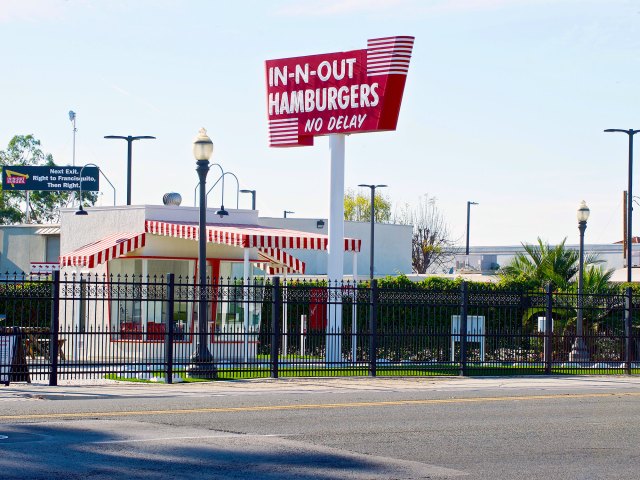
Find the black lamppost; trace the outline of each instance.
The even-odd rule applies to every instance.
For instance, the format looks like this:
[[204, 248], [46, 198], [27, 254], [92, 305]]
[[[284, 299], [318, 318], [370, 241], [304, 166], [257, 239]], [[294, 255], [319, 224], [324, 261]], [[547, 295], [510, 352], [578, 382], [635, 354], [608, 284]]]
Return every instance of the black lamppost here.
[[470, 209], [471, 205], [478, 205], [478, 203], [477, 202], [467, 201], [467, 218], [466, 239], [466, 248], [465, 253], [467, 257], [467, 264], [468, 262], [469, 249], [470, 231]]
[[627, 213], [627, 236], [626, 240], [627, 246], [627, 282], [632, 282], [632, 213], [633, 205], [632, 182], [633, 152], [633, 136], [640, 131], [632, 129], [627, 130], [619, 129], [607, 129], [603, 131], [608, 133], [615, 132], [627, 133], [629, 139], [628, 173]]
[[216, 378], [216, 370], [213, 364], [213, 357], [207, 347], [207, 313], [206, 238], [206, 178], [210, 167], [209, 160], [213, 152], [213, 143], [206, 133], [205, 129], [201, 128], [198, 135], [194, 140], [193, 149], [194, 156], [197, 161], [197, 171], [199, 179], [199, 196], [200, 200], [199, 211], [199, 234], [198, 257], [199, 279], [198, 328], [198, 342], [196, 351], [191, 358], [192, 364], [187, 368], [189, 376], [201, 378]]
[[132, 142], [136, 140], [145, 139], [154, 139], [157, 137], [151, 136], [121, 136], [109, 135], [104, 137], [106, 139], [122, 139], [127, 141], [128, 145], [127, 175], [127, 205], [131, 205], [131, 181], [132, 159]]
[[284, 213], [284, 218], [287, 218], [287, 215], [289, 214], [293, 214], [296, 212], [292, 211], [289, 211], [285, 210]]
[[375, 213], [375, 192], [376, 188], [380, 188], [387, 187], [387, 185], [359, 184], [358, 187], [366, 187], [370, 188], [371, 192], [371, 197], [370, 204], [371, 202], [370, 217], [371, 238], [370, 255], [370, 279], [373, 280], [374, 276], [374, 235]]
[[250, 193], [252, 196], [252, 210], [255, 210], [256, 208], [256, 190], [253, 190], [244, 189], [240, 190], [240, 193]]
[[571, 362], [583, 362], [588, 361], [588, 352], [584, 341], [583, 328], [583, 281], [584, 259], [584, 236], [590, 211], [583, 199], [577, 212], [578, 226], [580, 234], [579, 253], [578, 288], [578, 303], [576, 325], [576, 338], [569, 356]]

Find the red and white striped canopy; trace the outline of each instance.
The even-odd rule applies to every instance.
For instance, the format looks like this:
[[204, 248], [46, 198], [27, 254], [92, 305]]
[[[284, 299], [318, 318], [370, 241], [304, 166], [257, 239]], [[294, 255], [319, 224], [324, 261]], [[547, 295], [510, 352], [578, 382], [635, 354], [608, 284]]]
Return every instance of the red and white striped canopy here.
[[[266, 270], [269, 274], [282, 273], [294, 273], [305, 274], [306, 264], [302, 261], [280, 249], [270, 248], [258, 248], [259, 255], [269, 261], [270, 263]], [[264, 269], [266, 267], [260, 267]]]
[[138, 248], [144, 247], [145, 243], [145, 233], [129, 233], [115, 233], [101, 240], [85, 246], [68, 254], [62, 255], [59, 260], [61, 266], [79, 266], [92, 268], [111, 259], [119, 257]]
[[[305, 273], [305, 263], [282, 250], [283, 248], [313, 250], [327, 250], [329, 238], [325, 235], [305, 232], [252, 225], [215, 225], [207, 225], [207, 242], [246, 248], [257, 248], [260, 256], [270, 264], [263, 267], [270, 273]], [[113, 234], [97, 242], [85, 246], [73, 252], [60, 256], [60, 266], [82, 266], [90, 268], [144, 246], [147, 234], [194, 240], [199, 238], [199, 229], [197, 224], [157, 221], [146, 221], [145, 227], [146, 233], [119, 233]], [[360, 239], [344, 238], [345, 251], [360, 251], [361, 243]]]
[[[207, 229], [207, 242], [216, 243], [246, 248], [279, 248], [313, 250], [328, 250], [328, 235], [254, 225], [226, 225], [208, 224]], [[199, 232], [198, 224], [146, 220], [146, 232], [158, 235], [198, 240]], [[344, 238], [344, 251], [350, 251], [359, 252], [361, 247], [361, 239]]]

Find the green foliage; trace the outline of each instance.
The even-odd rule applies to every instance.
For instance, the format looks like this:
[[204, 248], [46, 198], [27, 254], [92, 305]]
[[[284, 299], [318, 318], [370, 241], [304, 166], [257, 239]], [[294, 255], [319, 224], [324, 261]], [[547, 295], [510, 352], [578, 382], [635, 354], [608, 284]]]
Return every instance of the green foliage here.
[[[585, 268], [583, 276], [583, 292], [587, 294], [592, 293], [594, 294], [613, 293], [617, 290], [616, 286], [609, 282], [613, 274], [614, 270], [603, 270], [602, 268], [590, 265]], [[571, 288], [577, 291], [577, 285], [575, 282]]]
[[[407, 276], [403, 275], [397, 276], [388, 276], [378, 281], [379, 288], [384, 289], [402, 289], [427, 290], [437, 292], [444, 292], [459, 291], [463, 282], [463, 278], [432, 277], [428, 277], [423, 280], [416, 282], [411, 281]], [[479, 282], [467, 281], [469, 291], [496, 292], [517, 292], [540, 291], [539, 286], [534, 282], [525, 279], [509, 278], [501, 278], [499, 282]]]
[[[538, 238], [536, 244], [522, 244], [525, 252], [516, 254], [512, 261], [500, 270], [500, 275], [503, 280], [508, 281], [514, 280], [528, 283], [540, 289], [549, 282], [557, 289], [561, 291], [575, 291], [579, 264], [579, 252], [565, 247], [566, 237], [560, 244], [552, 246]], [[608, 287], [608, 282], [613, 272], [612, 270], [605, 271], [595, 266], [604, 262], [593, 254], [587, 254], [584, 260], [585, 269], [584, 276], [585, 293], [595, 293], [606, 291]]]
[[0, 313], [5, 313], [6, 319], [1, 326], [36, 327], [49, 327], [50, 323], [52, 300], [51, 283], [24, 282], [26, 283], [6, 283], [0, 284]]
[[[370, 221], [371, 213], [371, 205], [370, 196], [350, 189], [345, 193], [344, 200], [344, 220], [349, 221]], [[391, 220], [391, 201], [376, 190], [374, 201], [374, 218], [376, 223], [385, 223]]]
[[[0, 166], [55, 166], [52, 154], [44, 153], [40, 147], [40, 141], [32, 135], [16, 135], [10, 141], [7, 148], [0, 152]], [[32, 223], [51, 223], [59, 220], [59, 209], [69, 206], [75, 197], [75, 192], [37, 191], [31, 191], [30, 196], [30, 211]], [[0, 224], [9, 224], [24, 223], [26, 219], [26, 192], [3, 189], [0, 185]], [[83, 192], [83, 200], [91, 205], [95, 203], [98, 194], [91, 192]]]

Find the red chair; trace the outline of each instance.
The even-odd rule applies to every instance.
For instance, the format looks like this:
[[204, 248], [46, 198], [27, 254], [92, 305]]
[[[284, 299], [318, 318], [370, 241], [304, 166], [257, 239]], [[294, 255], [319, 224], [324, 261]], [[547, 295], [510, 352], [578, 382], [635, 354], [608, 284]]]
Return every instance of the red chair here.
[[123, 322], [120, 327], [121, 333], [121, 338], [129, 340], [142, 340], [142, 328], [141, 324], [137, 324], [132, 322]]
[[165, 323], [157, 323], [149, 322], [147, 325], [147, 340], [152, 341], [160, 341], [164, 340], [165, 336]]

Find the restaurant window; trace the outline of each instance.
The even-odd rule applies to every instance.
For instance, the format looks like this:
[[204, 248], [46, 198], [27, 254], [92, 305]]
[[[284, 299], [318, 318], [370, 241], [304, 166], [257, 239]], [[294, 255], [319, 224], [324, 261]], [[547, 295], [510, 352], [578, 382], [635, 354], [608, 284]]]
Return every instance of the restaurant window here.
[[186, 285], [193, 271], [194, 262], [189, 260], [137, 259], [116, 259], [109, 262], [109, 269], [112, 281], [111, 312], [111, 330], [119, 333], [119, 339], [134, 339], [150, 341], [163, 341], [165, 336], [168, 307], [166, 299], [166, 273], [175, 273], [176, 300], [174, 304], [173, 321], [175, 341], [186, 340], [190, 329], [189, 319], [192, 306], [187, 295], [181, 295], [181, 289], [189, 289]]
[[[222, 332], [243, 332], [245, 323], [244, 311], [248, 306], [248, 331], [257, 331], [260, 323], [262, 287], [255, 286], [254, 280], [250, 280], [248, 286], [246, 278], [243, 281], [244, 267], [242, 262], [220, 262], [220, 277], [221, 286], [219, 290], [216, 313], [216, 330]], [[249, 273], [253, 277], [254, 271]]]

